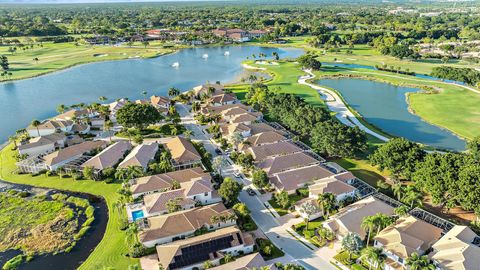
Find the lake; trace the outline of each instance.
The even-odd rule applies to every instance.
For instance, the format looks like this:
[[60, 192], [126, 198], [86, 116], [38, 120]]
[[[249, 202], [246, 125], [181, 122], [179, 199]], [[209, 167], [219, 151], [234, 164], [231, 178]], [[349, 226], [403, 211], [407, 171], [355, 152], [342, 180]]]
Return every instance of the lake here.
[[418, 116], [409, 112], [406, 98], [406, 94], [410, 92], [417, 92], [421, 89], [395, 86], [391, 84], [359, 79], [344, 78], [340, 79], [323, 79], [316, 81], [320, 85], [336, 89], [343, 97], [348, 104], [355, 110], [362, 115], [364, 119], [387, 133], [441, 149], [456, 150], [458, 151], [465, 150], [466, 143], [449, 131], [428, 123], [424, 121]]
[[[262, 52], [271, 58], [272, 52], [277, 52], [280, 58], [295, 58], [303, 54], [303, 50], [291, 48], [275, 48], [255, 46], [226, 46], [224, 47], [210, 47], [187, 49], [181, 50], [176, 53], [149, 59], [133, 59], [85, 64], [50, 74], [34, 78], [4, 83], [0, 83], [0, 141], [4, 141], [17, 130], [25, 127], [34, 119], [42, 120], [54, 116], [56, 107], [60, 104], [69, 104], [97, 102], [100, 96], [106, 96], [111, 101], [126, 96], [132, 100], [142, 98], [141, 92], [145, 90], [151, 95], [166, 95], [168, 88], [174, 86], [183, 90], [188, 90], [207, 81], [213, 82], [218, 81], [225, 83], [231, 81], [239, 76], [243, 70], [241, 63], [253, 54], [258, 55]], [[173, 68], [171, 64], [176, 63], [180, 64], [178, 68]], [[229, 55], [224, 54], [228, 51]]]

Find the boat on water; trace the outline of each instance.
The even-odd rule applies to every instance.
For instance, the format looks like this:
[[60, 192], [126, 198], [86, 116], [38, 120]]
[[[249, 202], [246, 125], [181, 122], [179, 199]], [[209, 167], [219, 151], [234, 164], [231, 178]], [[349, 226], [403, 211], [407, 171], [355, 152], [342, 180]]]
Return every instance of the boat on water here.
[[177, 68], [180, 66], [179, 62], [174, 62], [172, 65], [172, 67]]
[[224, 54], [224, 56], [229, 56], [230, 54], [230, 52], [229, 51], [225, 51]]
[[208, 54], [203, 54], [202, 57], [203, 59], [207, 59], [209, 57]]

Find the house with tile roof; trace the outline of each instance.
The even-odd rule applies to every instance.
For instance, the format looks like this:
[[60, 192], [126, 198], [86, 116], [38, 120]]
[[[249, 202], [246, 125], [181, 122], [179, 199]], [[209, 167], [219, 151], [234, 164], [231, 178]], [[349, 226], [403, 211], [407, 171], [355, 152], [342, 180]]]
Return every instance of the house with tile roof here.
[[132, 148], [132, 144], [128, 141], [119, 141], [107, 147], [99, 153], [90, 159], [85, 162], [81, 165], [82, 168], [91, 167], [98, 173], [107, 168], [111, 168], [116, 166], [126, 155]]
[[394, 214], [394, 207], [393, 207], [379, 199], [372, 196], [367, 197], [347, 206], [339, 210], [339, 212], [332, 216], [326, 221], [322, 223], [323, 226], [337, 233], [337, 237], [342, 238], [350, 232], [356, 232], [363, 240], [366, 236], [366, 232], [362, 229], [361, 225], [363, 218], [374, 215], [378, 213], [382, 213], [390, 216]]
[[167, 270], [180, 269], [192, 269], [197, 268], [202, 269], [202, 264], [206, 261], [210, 261], [215, 265], [219, 265], [221, 259], [227, 254], [235, 256], [242, 254], [248, 254], [253, 252], [254, 244], [251, 234], [243, 233], [236, 227], [227, 227], [215, 231], [198, 236], [162, 245], [156, 246], [158, 259], [157, 268], [159, 264]]
[[166, 142], [165, 146], [171, 154], [171, 160], [172, 166], [176, 169], [181, 169], [194, 167], [202, 164], [201, 156], [191, 142], [185, 138], [178, 136]]
[[135, 199], [143, 195], [166, 191], [171, 189], [174, 182], [181, 184], [185, 182], [195, 181], [200, 180], [211, 181], [211, 176], [208, 172], [204, 172], [201, 167], [196, 167], [192, 168], [186, 169], [156, 175], [146, 176], [140, 178], [134, 179], [130, 182], [130, 189], [132, 193], [133, 198]]
[[259, 133], [246, 138], [242, 144], [241, 149], [250, 147], [263, 145], [287, 140], [287, 138], [283, 136], [280, 132], [274, 131], [268, 131], [260, 133]]
[[[197, 230], [204, 228], [208, 231], [219, 229], [230, 226], [234, 226], [236, 223], [235, 215], [232, 209], [227, 209], [222, 203], [215, 204], [177, 212], [165, 215], [146, 218], [143, 223], [143, 227], [139, 234], [139, 238], [143, 245], [147, 247], [153, 247], [160, 244], [170, 243], [171, 242], [193, 236]], [[224, 219], [218, 218], [223, 217]]]
[[69, 120], [46, 120], [42, 122], [36, 128], [31, 125], [26, 128], [26, 130], [30, 137], [35, 137], [49, 135], [55, 133], [62, 132], [67, 133], [71, 132], [74, 122]]
[[467, 226], [456, 225], [432, 246], [433, 251], [429, 255], [430, 259], [434, 262], [438, 270], [466, 270], [480, 268], [480, 237]]
[[297, 189], [304, 187], [309, 184], [319, 179], [331, 176], [334, 174], [322, 165], [316, 164], [316, 165], [305, 167], [287, 171], [277, 173], [273, 175], [269, 178], [270, 181], [274, 186], [277, 191], [285, 191], [290, 194], [294, 194]]
[[247, 154], [251, 154], [256, 162], [261, 162], [270, 157], [292, 154], [294, 153], [303, 152], [303, 149], [302, 149], [291, 142], [287, 141], [283, 141], [281, 142], [251, 147], [243, 151], [243, 152]]
[[260, 253], [257, 252], [237, 258], [234, 261], [224, 264], [210, 268], [210, 270], [249, 270], [253, 269], [274, 270], [278, 270], [274, 263], [267, 263], [263, 258]]
[[387, 256], [385, 263], [384, 269], [389, 270], [406, 269], [406, 260], [414, 253], [421, 255], [425, 254], [442, 235], [443, 229], [437, 227], [424, 221], [412, 216], [400, 217], [395, 223], [387, 227], [374, 237], [374, 246], [383, 249], [383, 253]]
[[303, 152], [298, 152], [290, 154], [278, 156], [272, 156], [268, 157], [263, 161], [256, 164], [257, 167], [265, 171], [269, 177], [282, 172], [297, 169], [304, 167], [315, 165], [320, 163], [318, 160], [307, 154]]
[[107, 142], [103, 141], [87, 141], [82, 143], [67, 147], [54, 152], [47, 155], [43, 157], [44, 162], [47, 169], [53, 171], [67, 164], [68, 163], [80, 158], [86, 154], [99, 149], [103, 149], [107, 146]]
[[128, 154], [118, 166], [118, 168], [127, 168], [130, 166], [137, 166], [143, 168], [144, 171], [146, 171], [150, 162], [154, 160], [159, 148], [159, 144], [155, 142], [150, 143], [146, 143], [138, 145]]
[[325, 193], [331, 193], [335, 195], [337, 202], [340, 202], [349, 198], [355, 198], [357, 195], [357, 189], [349, 184], [345, 181], [338, 180], [335, 175], [316, 180], [312, 184], [308, 186], [309, 192], [309, 197], [316, 199], [321, 195]]
[[67, 139], [67, 136], [63, 133], [53, 133], [48, 135], [32, 138], [27, 143], [21, 144], [17, 147], [17, 149], [20, 155], [26, 155], [32, 157], [38, 156], [43, 154], [47, 154], [59, 149], [65, 147]]

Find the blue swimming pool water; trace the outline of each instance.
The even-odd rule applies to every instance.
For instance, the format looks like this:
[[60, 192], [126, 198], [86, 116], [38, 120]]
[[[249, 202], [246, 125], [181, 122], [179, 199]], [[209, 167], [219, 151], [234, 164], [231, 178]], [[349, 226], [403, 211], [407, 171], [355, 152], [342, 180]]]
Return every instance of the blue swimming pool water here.
[[142, 210], [136, 210], [138, 211], [133, 211], [132, 214], [133, 221], [135, 221], [144, 217], [144, 214]]

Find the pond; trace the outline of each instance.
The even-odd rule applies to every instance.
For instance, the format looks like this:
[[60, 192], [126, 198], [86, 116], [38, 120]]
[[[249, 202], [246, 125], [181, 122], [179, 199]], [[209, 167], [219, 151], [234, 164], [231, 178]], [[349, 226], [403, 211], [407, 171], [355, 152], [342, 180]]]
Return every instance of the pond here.
[[[226, 46], [224, 47], [206, 47], [181, 50], [177, 53], [149, 59], [134, 59], [86, 64], [65, 70], [34, 78], [0, 84], [0, 142], [5, 140], [17, 130], [25, 127], [34, 119], [42, 120], [55, 115], [55, 108], [60, 104], [66, 105], [84, 102], [96, 102], [100, 96], [106, 96], [111, 101], [123, 97], [137, 99], [142, 97], [141, 92], [145, 90], [151, 95], [166, 95], [168, 88], [174, 86], [183, 90], [188, 90], [207, 81], [213, 82], [218, 81], [224, 83], [229, 82], [238, 77], [244, 71], [240, 63], [253, 55], [263, 53], [270, 57], [276, 51], [281, 58], [295, 58], [303, 54], [303, 50], [290, 48], [275, 48], [255, 46]], [[171, 66], [178, 62], [178, 67]]]
[[[67, 253], [62, 253], [55, 255], [50, 254], [39, 256], [35, 256], [34, 259], [26, 263], [21, 264], [18, 268], [20, 270], [67, 269], [76, 269], [85, 261], [101, 240], [105, 232], [108, 221], [108, 209], [104, 200], [95, 196], [87, 194], [39, 188], [26, 185], [11, 184], [0, 180], [0, 192], [9, 190], [10, 189], [23, 190], [33, 194], [38, 194], [42, 193], [51, 194], [59, 192], [71, 196], [88, 199], [91, 205], [95, 207], [94, 216], [95, 220], [91, 223], [90, 228], [84, 236], [79, 240], [71, 251]], [[8, 250], [4, 252], [0, 252], [0, 266], [10, 259], [22, 253], [20, 251], [14, 250]]]
[[359, 79], [344, 78], [340, 79], [323, 79], [316, 81], [320, 85], [336, 89], [343, 97], [348, 104], [355, 110], [362, 115], [364, 119], [387, 133], [441, 149], [455, 150], [461, 151], [465, 149], [466, 143], [449, 131], [423, 121], [420, 117], [410, 112], [408, 106], [406, 99], [406, 94], [410, 92], [417, 92], [421, 89], [395, 86], [391, 84]]

